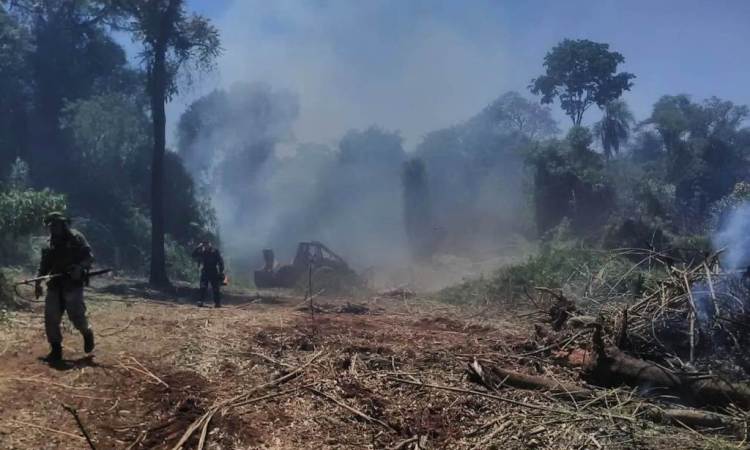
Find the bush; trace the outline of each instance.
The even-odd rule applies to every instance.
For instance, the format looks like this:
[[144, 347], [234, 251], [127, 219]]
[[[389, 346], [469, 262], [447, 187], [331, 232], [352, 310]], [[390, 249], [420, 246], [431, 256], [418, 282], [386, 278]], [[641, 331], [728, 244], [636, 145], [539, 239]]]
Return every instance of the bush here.
[[179, 243], [168, 234], [165, 238], [165, 245], [167, 268], [169, 279], [194, 283], [199, 280], [199, 276], [198, 267], [191, 255], [192, 250], [185, 245]]
[[16, 306], [14, 299], [14, 294], [10, 275], [5, 269], [0, 269], [0, 317], [3, 313], [3, 311]]
[[66, 207], [66, 200], [64, 196], [48, 190], [37, 191], [29, 189], [19, 190], [14, 189], [0, 193], [0, 264], [6, 265], [13, 264], [30, 265], [32, 257], [36, 254], [34, 234], [43, 233], [43, 219], [46, 214], [52, 211], [64, 211]]
[[634, 264], [620, 253], [598, 250], [582, 245], [580, 241], [566, 239], [560, 235], [566, 233], [564, 223], [554, 236], [548, 238], [540, 247], [539, 252], [522, 263], [503, 267], [490, 276], [468, 281], [439, 292], [438, 299], [451, 303], [472, 303], [477, 302], [510, 303], [526, 298], [527, 293], [533, 295], [534, 287], [543, 287], [561, 290], [577, 299], [583, 299], [593, 296], [597, 290], [605, 290], [615, 294], [627, 294], [636, 282], [642, 282], [642, 271], [634, 270], [623, 276]]

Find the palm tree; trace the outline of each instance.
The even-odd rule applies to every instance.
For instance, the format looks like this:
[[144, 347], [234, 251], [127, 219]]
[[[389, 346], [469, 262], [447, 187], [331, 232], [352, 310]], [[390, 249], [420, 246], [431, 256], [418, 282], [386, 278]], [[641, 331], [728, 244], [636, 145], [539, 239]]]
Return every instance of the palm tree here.
[[601, 121], [597, 122], [594, 126], [595, 134], [600, 137], [605, 156], [608, 160], [615, 154], [619, 152], [621, 146], [626, 143], [630, 135], [631, 127], [635, 122], [634, 116], [624, 101], [619, 99], [609, 102], [604, 109], [604, 115]]

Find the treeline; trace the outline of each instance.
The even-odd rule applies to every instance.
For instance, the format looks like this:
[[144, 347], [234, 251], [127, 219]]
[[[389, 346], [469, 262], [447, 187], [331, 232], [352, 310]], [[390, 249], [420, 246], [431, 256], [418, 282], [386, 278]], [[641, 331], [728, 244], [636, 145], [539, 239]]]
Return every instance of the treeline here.
[[[151, 200], [152, 124], [146, 71], [129, 65], [124, 49], [113, 39], [114, 7], [106, 2], [47, 0], [39, 2], [11, 2], [0, 7], [0, 144], [0, 249], [0, 265], [27, 264], [41, 242], [29, 245], [29, 236], [43, 233], [41, 218], [44, 212], [54, 209], [67, 210], [76, 227], [84, 232], [96, 250], [97, 261], [140, 274], [147, 273], [151, 249]], [[202, 236], [214, 232], [214, 217], [210, 204], [198, 193], [178, 154], [167, 151], [164, 162], [164, 198], [168, 252], [175, 262], [185, 255], [185, 245]]]
[[[270, 246], [287, 255], [299, 239], [322, 239], [364, 265], [387, 262], [406, 254], [424, 262], [441, 253], [486, 256], [496, 253], [511, 234], [537, 240], [564, 229], [593, 245], [665, 248], [688, 236], [703, 236], [722, 214], [721, 210], [744, 195], [748, 170], [747, 108], [715, 98], [697, 102], [684, 95], [666, 96], [657, 101], [650, 116], [637, 121], [620, 96], [634, 84], [635, 75], [617, 70], [625, 58], [605, 44], [566, 40], [551, 50], [544, 61], [545, 73], [531, 82], [531, 91], [540, 101], [513, 91], [502, 95], [465, 122], [426, 134], [413, 152], [405, 152], [399, 133], [375, 127], [349, 131], [335, 146], [295, 143], [292, 130], [299, 113], [299, 101], [293, 93], [261, 84], [241, 84], [212, 93], [194, 102], [180, 118], [178, 150], [195, 178], [215, 201], [222, 231], [237, 246], [237, 256], [257, 263], [260, 248]], [[559, 103], [574, 125], [563, 137], [547, 104]], [[581, 126], [582, 120], [594, 108], [603, 116], [592, 127]]]
[[[714, 97], [698, 102], [685, 95], [665, 95], [654, 104], [650, 116], [638, 122], [619, 97], [623, 90], [630, 89], [634, 75], [616, 72], [617, 65], [625, 61], [623, 56], [609, 50], [607, 45], [584, 40], [576, 41], [566, 40], [550, 51], [545, 59], [546, 73], [532, 82], [532, 91], [541, 94], [543, 103], [558, 100], [574, 124], [565, 139], [543, 142], [533, 146], [528, 161], [534, 172], [534, 203], [537, 231], [541, 236], [564, 222], [575, 235], [608, 247], [652, 248], [664, 252], [681, 251], [688, 240], [695, 250], [708, 250], [710, 237], [731, 210], [747, 200], [747, 182], [750, 175], [750, 130], [747, 126], [748, 107]], [[589, 130], [579, 124], [582, 115], [591, 104], [599, 105], [604, 117]]]

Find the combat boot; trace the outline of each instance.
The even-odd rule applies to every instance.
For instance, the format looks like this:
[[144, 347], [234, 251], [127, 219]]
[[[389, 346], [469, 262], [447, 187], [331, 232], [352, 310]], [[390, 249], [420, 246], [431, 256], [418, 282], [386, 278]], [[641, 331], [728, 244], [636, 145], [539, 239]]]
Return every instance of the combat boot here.
[[50, 344], [51, 349], [49, 353], [43, 360], [51, 364], [61, 363], [62, 359], [62, 346], [59, 342], [54, 344]]
[[90, 353], [94, 350], [95, 346], [94, 334], [92, 330], [89, 329], [82, 333], [84, 341], [84, 349], [85, 353]]

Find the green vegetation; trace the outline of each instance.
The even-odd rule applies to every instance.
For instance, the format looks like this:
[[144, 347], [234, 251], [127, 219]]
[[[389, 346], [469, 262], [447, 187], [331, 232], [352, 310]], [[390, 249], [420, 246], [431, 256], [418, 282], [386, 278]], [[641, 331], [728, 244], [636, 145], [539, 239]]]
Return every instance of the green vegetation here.
[[11, 285], [11, 281], [5, 270], [0, 269], [0, 321], [2, 321], [2, 317], [7, 309], [11, 306], [14, 306], [13, 295], [13, 289]]
[[[31, 269], [43, 239], [42, 216], [52, 210], [66, 210], [76, 228], [84, 232], [94, 248], [98, 264], [141, 275], [150, 261], [153, 202], [151, 189], [154, 176], [151, 102], [154, 83], [149, 83], [150, 63], [143, 69], [132, 67], [127, 61], [124, 49], [112, 38], [112, 25], [119, 29], [140, 19], [133, 16], [134, 8], [145, 14], [158, 14], [163, 2], [56, 1], [19, 1], [0, 6], [0, 96], [7, 107], [0, 112], [0, 265], [19, 265]], [[172, 252], [179, 246], [184, 253], [201, 236], [215, 234], [213, 210], [206, 200], [198, 193], [179, 156], [162, 148], [156, 171], [163, 171], [159, 200], [164, 206], [163, 230], [171, 240]], [[180, 26], [170, 37], [167, 59], [169, 74], [162, 89], [172, 96], [177, 90], [175, 61], [188, 64], [194, 55], [179, 33], [186, 33], [193, 45], [204, 45], [196, 38], [205, 35], [213, 43], [217, 38], [205, 23], [186, 13], [182, 1], [170, 1], [176, 15], [171, 18]], [[197, 60], [208, 62], [210, 55], [196, 55]], [[148, 29], [135, 33], [148, 39]]]

